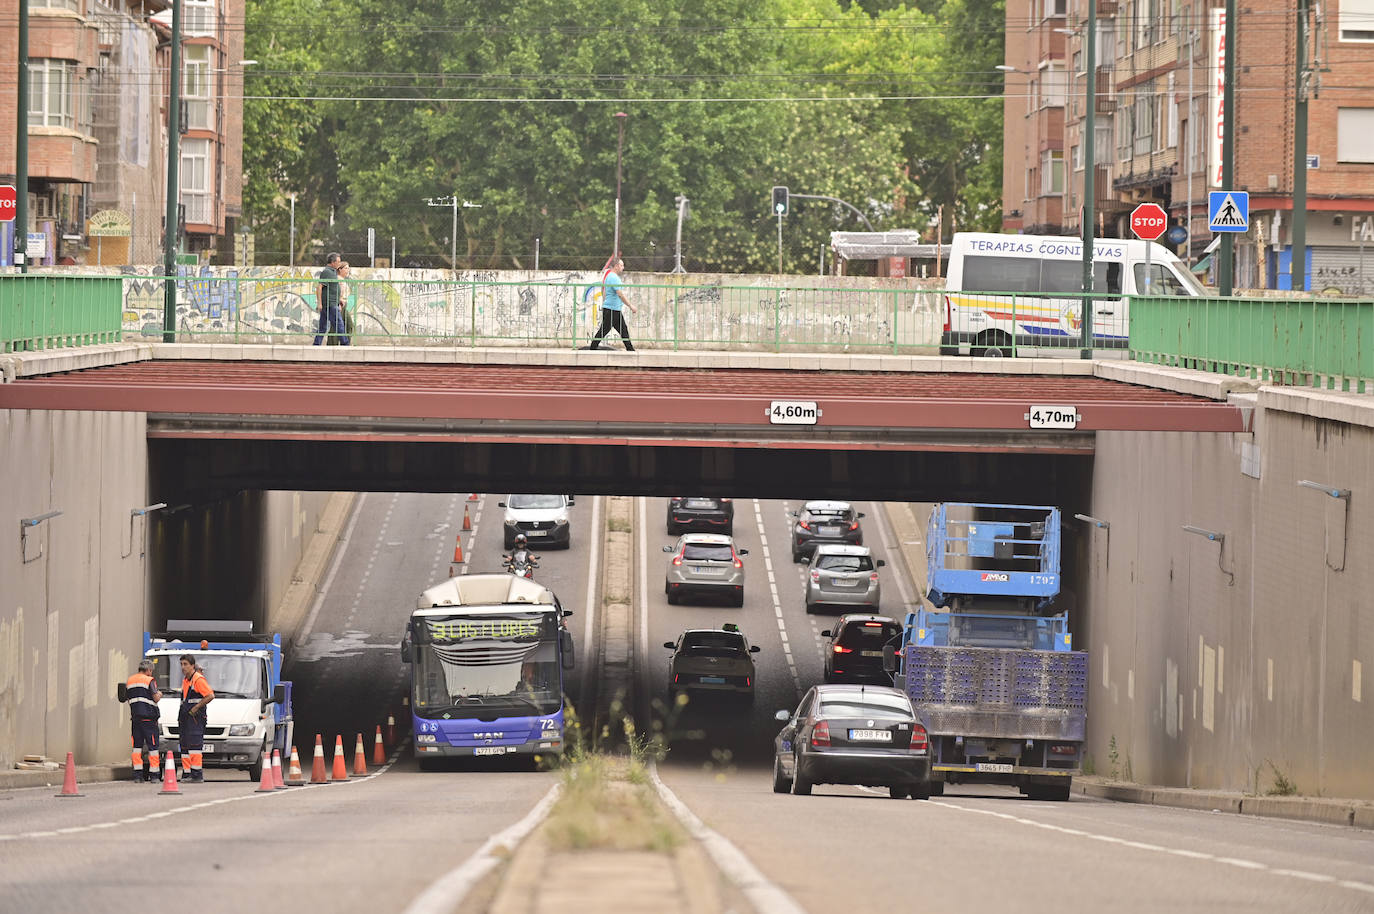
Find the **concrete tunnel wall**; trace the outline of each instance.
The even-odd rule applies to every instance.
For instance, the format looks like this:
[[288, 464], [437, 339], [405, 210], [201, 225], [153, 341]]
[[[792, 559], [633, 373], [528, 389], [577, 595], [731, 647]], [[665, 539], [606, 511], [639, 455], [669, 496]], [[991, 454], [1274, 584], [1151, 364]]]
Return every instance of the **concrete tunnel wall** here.
[[[180, 564], [170, 562], [150, 587], [154, 522], [132, 521], [130, 512], [158, 499], [149, 495], [146, 417], [138, 413], [0, 410], [0, 518], [6, 518], [9, 543], [0, 547], [0, 769], [10, 768], [25, 755], [45, 755], [60, 761], [72, 750], [80, 763], [115, 762], [128, 758], [128, 710], [117, 702], [114, 688], [132, 672], [141, 651], [143, 630], [185, 607], [169, 598], [156, 606], [152, 594], [211, 593], [215, 610], [261, 622], [269, 606], [282, 597], [329, 493], [250, 492], [209, 507], [191, 508], [157, 524], [161, 537], [177, 537]], [[31, 528], [24, 558], [17, 521], [54, 510], [64, 513]], [[242, 564], [249, 554], [224, 542], [230, 534], [252, 544], [252, 557], [260, 566]]]
[[[1149, 783], [1267, 792], [1281, 775], [1303, 794], [1374, 799], [1368, 761], [1374, 753], [1374, 698], [1364, 686], [1363, 673], [1374, 659], [1374, 523], [1374, 427], [1290, 412], [1267, 390], [1258, 395], [1255, 430], [1248, 434], [1098, 433], [1091, 514], [1112, 524], [1110, 530], [1092, 528], [1087, 593], [1090, 608], [1076, 643], [1090, 652], [1089, 748], [1097, 773]], [[1296, 484], [1302, 478], [1352, 490], [1348, 513], [1344, 502]], [[1222, 545], [1182, 530], [1185, 523], [1226, 535]]]

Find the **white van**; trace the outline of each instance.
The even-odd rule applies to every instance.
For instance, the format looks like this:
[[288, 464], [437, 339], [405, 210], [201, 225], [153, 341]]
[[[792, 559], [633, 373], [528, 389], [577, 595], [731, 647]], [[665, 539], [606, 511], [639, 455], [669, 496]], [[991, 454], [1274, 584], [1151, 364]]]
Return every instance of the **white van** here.
[[[1081, 334], [1082, 242], [1077, 237], [982, 233], [955, 233], [951, 243], [945, 297], [945, 320], [940, 349], [941, 355], [961, 355], [965, 347], [975, 356], [1009, 356], [1015, 351], [1078, 348]], [[1182, 261], [1160, 244], [1138, 240], [1094, 239], [1094, 292], [1108, 295], [1091, 300], [1093, 348], [1126, 348], [1129, 340], [1128, 295], [1203, 296], [1207, 294]]]

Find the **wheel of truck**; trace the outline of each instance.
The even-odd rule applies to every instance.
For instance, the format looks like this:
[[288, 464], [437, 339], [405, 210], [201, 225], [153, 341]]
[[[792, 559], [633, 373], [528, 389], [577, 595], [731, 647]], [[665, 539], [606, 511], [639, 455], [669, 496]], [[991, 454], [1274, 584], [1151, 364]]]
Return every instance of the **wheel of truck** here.
[[811, 795], [813, 783], [802, 776], [801, 769], [799, 754], [794, 765], [794, 775], [791, 787], [791, 794], [799, 796], [807, 796]]
[[893, 799], [905, 799], [911, 796], [911, 788], [904, 785], [889, 785], [889, 796]]
[[941, 779], [932, 778], [929, 782], [929, 796], [943, 796], [945, 791], [945, 782]]
[[779, 759], [775, 754], [775, 759], [773, 771], [773, 791], [776, 793], [789, 793], [792, 787], [792, 781], [784, 776]]

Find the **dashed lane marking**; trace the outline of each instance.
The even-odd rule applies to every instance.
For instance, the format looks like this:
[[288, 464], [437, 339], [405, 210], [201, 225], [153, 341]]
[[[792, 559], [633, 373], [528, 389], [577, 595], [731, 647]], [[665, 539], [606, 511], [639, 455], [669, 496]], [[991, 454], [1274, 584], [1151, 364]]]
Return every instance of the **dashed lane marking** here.
[[931, 805], [966, 813], [989, 816], [1053, 832], [1152, 853], [1158, 853], [1206, 862], [1210, 862], [1254, 872], [1266, 872], [1278, 876], [1334, 885], [1363, 892], [1374, 893], [1374, 884], [1351, 880], [1339, 880], [1329, 875], [1285, 868], [1272, 867], [1265, 863], [1241, 858], [1221, 856], [1203, 852], [1168, 847], [1055, 825], [1006, 813], [964, 806], [946, 801], [930, 800]]
[[776, 621], [779, 631], [784, 657], [798, 695], [802, 692], [799, 675], [793, 654], [782, 610], [780, 598], [771, 568], [771, 554], [759, 499], [753, 499], [755, 517], [765, 564], [769, 571], [769, 589]]

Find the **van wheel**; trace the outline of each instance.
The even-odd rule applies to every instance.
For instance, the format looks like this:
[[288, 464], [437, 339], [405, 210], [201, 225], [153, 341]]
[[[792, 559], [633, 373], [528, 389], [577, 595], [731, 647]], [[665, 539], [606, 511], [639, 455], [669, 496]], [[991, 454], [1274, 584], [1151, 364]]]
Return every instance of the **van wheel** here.
[[1006, 334], [995, 331], [991, 331], [980, 336], [971, 349], [972, 356], [976, 358], [983, 357], [994, 358], [1009, 357], [1013, 355], [1012, 341]]

